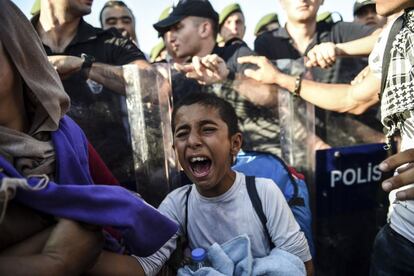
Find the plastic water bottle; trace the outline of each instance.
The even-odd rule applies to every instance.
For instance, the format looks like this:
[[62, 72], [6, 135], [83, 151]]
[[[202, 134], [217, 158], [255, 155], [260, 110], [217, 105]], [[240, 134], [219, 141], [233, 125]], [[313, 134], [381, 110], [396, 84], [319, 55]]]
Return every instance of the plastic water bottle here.
[[195, 272], [201, 268], [204, 267], [208, 266], [207, 262], [207, 255], [205, 249], [201, 248], [196, 248], [192, 250], [191, 255], [192, 262], [190, 267], [193, 272]]

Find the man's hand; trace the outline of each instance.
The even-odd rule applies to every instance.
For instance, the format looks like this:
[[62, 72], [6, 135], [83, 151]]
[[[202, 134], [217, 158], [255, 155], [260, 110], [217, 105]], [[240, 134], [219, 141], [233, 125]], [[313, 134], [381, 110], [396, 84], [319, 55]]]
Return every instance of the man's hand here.
[[83, 60], [79, 57], [73, 56], [58, 55], [54, 56], [48, 56], [49, 61], [56, 70], [61, 78], [62, 79], [63, 79], [74, 73], [79, 71], [80, 70], [83, 63]]
[[[396, 175], [383, 181], [382, 185], [383, 191], [389, 192], [395, 189], [414, 183], [414, 149], [410, 149], [403, 152], [398, 153], [388, 158], [382, 162], [379, 166], [380, 170], [384, 172], [389, 172], [395, 169], [404, 164], [408, 164], [405, 167], [397, 169], [398, 175]], [[396, 198], [399, 200], [410, 200], [414, 199], [414, 188], [410, 188], [396, 193]]]
[[326, 68], [330, 67], [335, 63], [337, 55], [337, 49], [335, 44], [331, 42], [324, 42], [326, 43], [322, 43], [315, 46], [309, 51], [307, 55], [308, 59], [305, 64], [308, 67], [317, 67]]
[[264, 84], [277, 84], [278, 76], [280, 75], [280, 71], [264, 56], [244, 56], [237, 59], [238, 63], [243, 64], [249, 63], [254, 64], [259, 68], [255, 70], [251, 69], [247, 69], [244, 71], [244, 75], [251, 78]]
[[224, 60], [217, 55], [213, 54], [201, 58], [196, 56], [192, 58], [192, 63], [183, 65], [175, 63], [174, 66], [179, 72], [185, 73], [186, 77], [196, 79], [200, 83], [206, 85], [224, 82], [227, 78], [229, 71]]

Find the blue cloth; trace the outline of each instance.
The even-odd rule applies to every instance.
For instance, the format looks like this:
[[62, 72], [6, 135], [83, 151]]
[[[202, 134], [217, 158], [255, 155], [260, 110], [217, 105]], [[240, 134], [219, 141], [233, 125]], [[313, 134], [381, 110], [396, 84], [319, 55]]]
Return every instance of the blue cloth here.
[[207, 250], [208, 254], [208, 258], [212, 267], [204, 267], [194, 272], [187, 266], [179, 269], [177, 275], [182, 276], [209, 276], [224, 275], [228, 276], [232, 275], [241, 276], [259, 275], [282, 276], [295, 276], [306, 275], [304, 263], [296, 256], [285, 251], [274, 248], [267, 257], [252, 259], [250, 240], [247, 235], [241, 235], [221, 245], [215, 243]]
[[[177, 224], [160, 214], [157, 210], [129, 191], [121, 187], [104, 185], [93, 185], [92, 179], [89, 172], [87, 145], [87, 141], [81, 129], [68, 117], [64, 117], [60, 123], [59, 129], [52, 134], [52, 140], [55, 146], [57, 167], [55, 182], [50, 181], [44, 189], [36, 191], [30, 191], [18, 189], [14, 200], [21, 204], [42, 212], [58, 217], [66, 218], [91, 224], [105, 226], [110, 226], [120, 231], [126, 242], [127, 249], [132, 253], [139, 256], [148, 256], [152, 254], [167, 242], [176, 232], [178, 228]], [[24, 178], [13, 166], [0, 156], [0, 168], [4, 168], [0, 175], [0, 184], [3, 177]], [[28, 185], [35, 186], [39, 180], [35, 178], [29, 178]]]

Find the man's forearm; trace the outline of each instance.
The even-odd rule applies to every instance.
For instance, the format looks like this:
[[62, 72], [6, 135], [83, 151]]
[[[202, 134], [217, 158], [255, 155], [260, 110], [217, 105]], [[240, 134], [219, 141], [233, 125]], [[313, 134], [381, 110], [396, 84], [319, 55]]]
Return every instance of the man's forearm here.
[[88, 74], [88, 78], [96, 82], [101, 84], [105, 87], [121, 95], [125, 95], [125, 81], [123, 77], [123, 72], [122, 67], [118, 66], [114, 66], [100, 63], [94, 63], [90, 69]]
[[[123, 76], [123, 72], [121, 67], [97, 62], [89, 62], [85, 64], [86, 61], [81, 57], [64, 55], [55, 55], [53, 56], [49, 56], [49, 61], [54, 67], [63, 79], [71, 75], [80, 71], [85, 77], [103, 85], [104, 86], [113, 91], [120, 94], [125, 95], [125, 82]], [[136, 60], [130, 63], [136, 64], [141, 69], [145, 69], [151, 66], [146, 60]]]
[[[125, 95], [126, 91], [126, 84], [124, 79], [122, 67], [99, 63], [93, 63], [88, 74], [88, 78], [119, 94]], [[131, 63], [138, 65], [138, 69], [147, 69], [151, 67], [147, 61], [143, 60], [138, 60]]]
[[341, 43], [336, 44], [335, 47], [336, 54], [339, 56], [368, 56], [371, 52], [373, 50], [374, 46], [378, 39], [380, 33], [381, 33], [382, 29], [376, 29], [371, 35], [355, 40], [347, 42]]
[[[338, 112], [349, 112], [355, 114], [359, 114], [366, 110], [371, 105], [378, 101], [373, 99], [368, 95], [366, 99], [362, 97], [359, 99], [355, 96], [354, 87], [349, 84], [331, 84], [316, 82], [308, 80], [302, 80], [300, 92], [300, 97], [309, 102], [321, 108]], [[289, 91], [294, 91], [296, 83], [296, 77], [281, 73], [275, 83], [281, 87]], [[375, 94], [375, 87], [371, 87], [370, 90], [374, 89], [374, 96]], [[367, 92], [371, 94], [373, 93]]]
[[263, 84], [257, 81], [250, 78], [245, 77], [240, 74], [236, 74], [236, 77], [231, 86], [231, 87], [241, 95], [256, 105], [269, 107], [277, 105], [277, 88], [273, 85]]

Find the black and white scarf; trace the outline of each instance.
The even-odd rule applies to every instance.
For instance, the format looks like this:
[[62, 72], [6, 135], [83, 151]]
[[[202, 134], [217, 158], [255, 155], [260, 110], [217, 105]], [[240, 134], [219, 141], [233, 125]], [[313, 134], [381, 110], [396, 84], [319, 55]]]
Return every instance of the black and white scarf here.
[[386, 135], [388, 139], [393, 136], [397, 130], [401, 130], [405, 120], [411, 116], [411, 111], [414, 111], [414, 10], [405, 11], [404, 17], [403, 26], [400, 32], [395, 36], [390, 53], [390, 61], [388, 71], [388, 75], [385, 84], [384, 90], [382, 91], [381, 108], [382, 122], [386, 128]]

